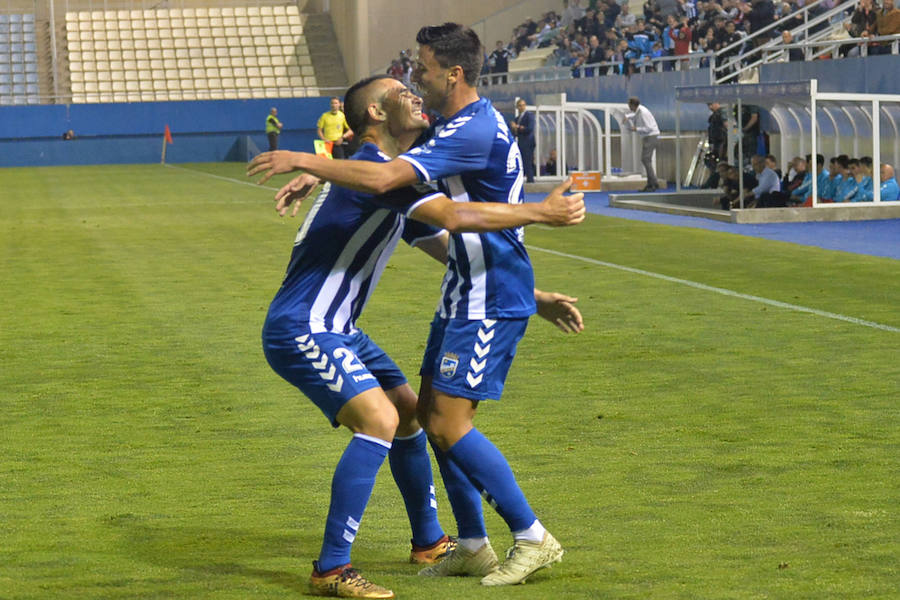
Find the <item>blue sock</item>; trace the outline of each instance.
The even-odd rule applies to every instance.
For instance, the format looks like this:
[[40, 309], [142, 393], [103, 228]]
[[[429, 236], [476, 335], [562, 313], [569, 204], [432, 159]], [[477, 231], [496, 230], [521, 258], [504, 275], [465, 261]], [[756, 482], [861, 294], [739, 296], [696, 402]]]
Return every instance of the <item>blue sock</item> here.
[[487, 536], [483, 515], [480, 493], [463, 472], [436, 444], [432, 443], [432, 448], [439, 466], [440, 472], [457, 525], [459, 538], [482, 538]]
[[430, 546], [442, 538], [444, 534], [437, 517], [437, 505], [430, 459], [427, 452], [426, 433], [420, 429], [416, 434], [403, 438], [395, 437], [388, 456], [392, 474], [404, 500], [412, 531], [412, 543], [417, 546], [424, 547]]
[[355, 433], [337, 465], [333, 477], [331, 491], [331, 500], [322, 547], [317, 566], [319, 573], [350, 563], [350, 550], [375, 482], [376, 475], [390, 448], [390, 443], [373, 437]]
[[457, 463], [478, 489], [506, 522], [512, 532], [529, 528], [534, 522], [536, 518], [519, 486], [505, 457], [483, 434], [474, 428], [454, 444], [447, 452], [452, 461]]

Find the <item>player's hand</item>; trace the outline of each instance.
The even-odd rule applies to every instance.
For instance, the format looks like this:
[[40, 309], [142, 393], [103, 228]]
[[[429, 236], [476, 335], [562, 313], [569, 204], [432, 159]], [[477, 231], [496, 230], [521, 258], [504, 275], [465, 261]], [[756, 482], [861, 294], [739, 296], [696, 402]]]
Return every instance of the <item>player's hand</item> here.
[[290, 216], [295, 217], [301, 207], [302, 201], [307, 198], [320, 182], [318, 178], [310, 174], [305, 173], [296, 177], [278, 191], [275, 196], [276, 204], [275, 208], [279, 215], [283, 217], [287, 212], [289, 207], [293, 202], [294, 206]]
[[252, 177], [260, 173], [264, 173], [263, 177], [257, 182], [260, 186], [274, 175], [279, 174], [288, 173], [297, 169], [294, 163], [296, 153], [289, 151], [283, 151], [277, 150], [262, 153], [255, 157], [249, 164], [247, 168], [247, 176]]
[[572, 184], [572, 180], [570, 176], [561, 184], [556, 187], [542, 202], [544, 208], [549, 218], [547, 224], [554, 226], [569, 226], [578, 224], [584, 220], [586, 212], [584, 201], [584, 194], [580, 192], [566, 195]]
[[535, 297], [537, 304], [537, 311], [538, 315], [552, 323], [564, 333], [578, 333], [584, 329], [583, 319], [579, 309], [573, 305], [579, 299], [555, 292], [545, 292], [535, 289]]

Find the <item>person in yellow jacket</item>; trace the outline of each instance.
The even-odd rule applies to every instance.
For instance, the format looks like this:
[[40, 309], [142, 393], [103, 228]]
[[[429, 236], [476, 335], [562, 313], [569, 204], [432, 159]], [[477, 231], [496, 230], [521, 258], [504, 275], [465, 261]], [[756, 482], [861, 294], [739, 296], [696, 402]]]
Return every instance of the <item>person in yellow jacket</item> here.
[[284, 125], [277, 119], [277, 109], [273, 107], [266, 119], [266, 133], [268, 140], [270, 152], [278, 149], [278, 138]]
[[318, 134], [321, 139], [332, 144], [332, 156], [336, 159], [340, 159], [345, 158], [344, 145], [352, 136], [353, 134], [341, 109], [341, 100], [337, 97], [332, 97], [330, 101], [330, 111], [322, 114], [317, 123]]

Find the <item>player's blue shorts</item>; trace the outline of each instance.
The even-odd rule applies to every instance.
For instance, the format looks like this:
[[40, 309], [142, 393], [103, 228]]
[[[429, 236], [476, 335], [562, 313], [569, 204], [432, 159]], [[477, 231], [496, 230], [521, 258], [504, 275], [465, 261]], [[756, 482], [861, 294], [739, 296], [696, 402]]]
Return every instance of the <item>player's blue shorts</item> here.
[[446, 319], [436, 316], [432, 323], [420, 373], [424, 376], [431, 376], [434, 388], [444, 393], [473, 400], [500, 399], [508, 372], [516, 352], [516, 347], [526, 330], [528, 319], [511, 319], [474, 321], [454, 319]]
[[400, 369], [386, 353], [361, 330], [354, 334], [322, 333], [311, 334], [307, 323], [299, 323], [287, 330], [274, 326], [267, 322], [263, 330], [263, 348], [268, 362], [275, 372], [299, 389], [328, 417], [334, 427], [339, 427], [336, 416], [345, 403], [360, 393], [379, 386], [386, 391], [408, 382]]

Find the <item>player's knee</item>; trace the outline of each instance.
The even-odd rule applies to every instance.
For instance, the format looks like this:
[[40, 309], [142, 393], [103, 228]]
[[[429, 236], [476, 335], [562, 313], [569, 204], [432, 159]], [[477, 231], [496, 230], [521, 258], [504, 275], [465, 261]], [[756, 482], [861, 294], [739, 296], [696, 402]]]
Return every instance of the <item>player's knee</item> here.
[[369, 417], [364, 425], [365, 431], [361, 432], [390, 442], [395, 437], [399, 422], [399, 417], [397, 412], [392, 405], [390, 410], [383, 410]]

